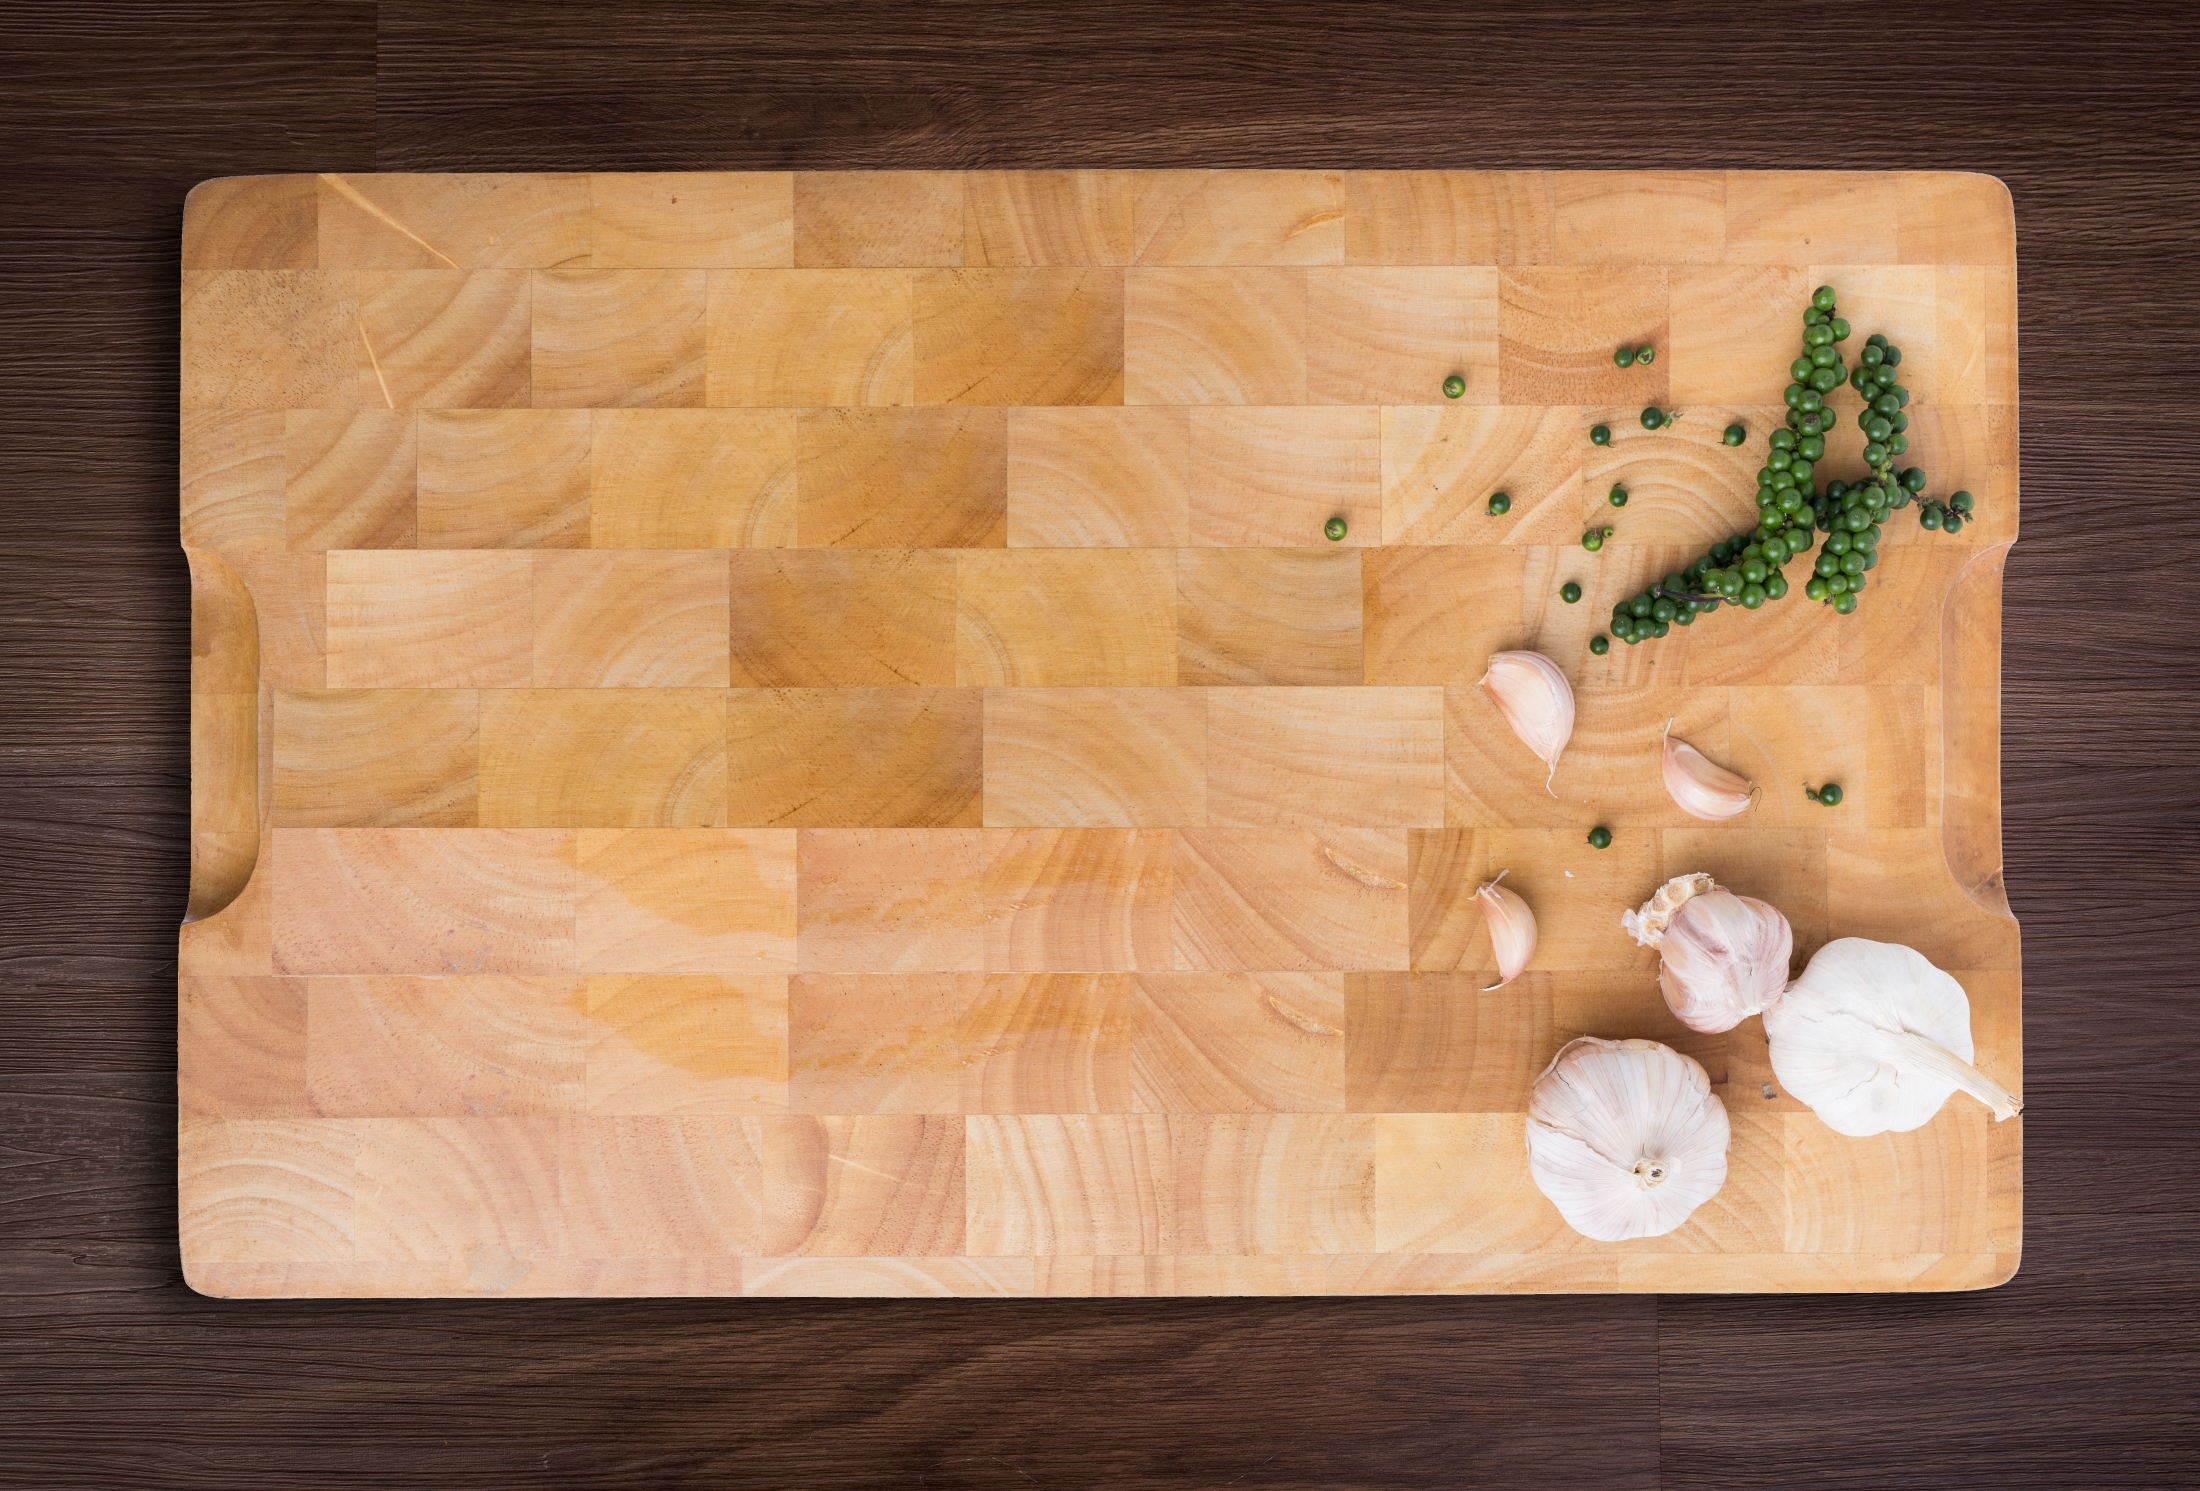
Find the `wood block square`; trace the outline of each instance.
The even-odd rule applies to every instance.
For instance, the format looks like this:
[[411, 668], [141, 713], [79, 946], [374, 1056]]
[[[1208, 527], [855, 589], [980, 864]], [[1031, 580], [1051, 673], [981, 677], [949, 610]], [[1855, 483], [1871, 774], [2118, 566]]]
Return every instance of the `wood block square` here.
[[296, 974], [412, 974], [559, 973], [573, 970], [575, 885], [571, 834], [559, 831], [460, 829], [278, 829], [273, 832], [272, 879], [275, 966], [278, 972]]
[[1372, 408], [1191, 410], [1190, 526], [1195, 543], [1233, 547], [1301, 547], [1316, 543], [1331, 516], [1347, 519], [1347, 545], [1360, 546], [1380, 541], [1382, 411]]
[[1206, 693], [1171, 689], [990, 689], [986, 695], [984, 757], [985, 821], [988, 826], [1174, 827], [1206, 824]]
[[1440, 826], [1443, 821], [1444, 692], [1433, 688], [1353, 688], [1323, 689], [1215, 689], [1208, 697], [1208, 811], [1211, 824], [1255, 827], [1318, 825], [1381, 827]]
[[589, 253], [589, 184], [586, 176], [542, 174], [379, 174], [355, 176], [322, 175], [319, 179], [319, 261], [322, 268], [378, 270], [508, 268], [529, 269], [587, 265]]
[[1078, 170], [1074, 171], [973, 171], [964, 173], [964, 263], [972, 266], [1027, 267], [1127, 264], [1131, 257], [1133, 188], [1131, 172]]
[[[1163, 1253], [1165, 1230], [1175, 1198], [1169, 1149], [1170, 1121], [1163, 1116], [1101, 1113], [974, 1117], [967, 1121], [968, 1250], [975, 1255], [1147, 1255]], [[1058, 1183], [1064, 1173], [1078, 1177], [1074, 1187]]]
[[1305, 970], [1406, 968], [1408, 955], [1406, 838], [1402, 830], [1358, 828], [1290, 829], [1217, 829], [1178, 830], [1173, 871], [1177, 968], [1191, 970]]
[[982, 897], [984, 854], [982, 830], [959, 829], [802, 829], [798, 841], [798, 961], [805, 972], [983, 971], [985, 948], [985, 915]]
[[732, 1263], [766, 1245], [767, 1185], [794, 1179], [768, 1171], [781, 1148], [740, 1118], [696, 1115], [600, 1115], [560, 1126], [557, 1183], [573, 1252], [578, 1257]]
[[1922, 1129], [1850, 1140], [1808, 1115], [1783, 1115], [1770, 1121], [1781, 1124], [1785, 1162], [1794, 1174], [1824, 1177], [1817, 1186], [1795, 1188], [1785, 1215], [1785, 1244], [1793, 1251], [1839, 1254], [1977, 1253], [1987, 1251], [1991, 1213], [1986, 1194], [1989, 1115], [1985, 1109], [1959, 1094]]
[[795, 948], [795, 843], [791, 831], [677, 828], [585, 829], [576, 838], [579, 896], [575, 915], [578, 966], [591, 973], [654, 974], [752, 974], [785, 972], [793, 967]]
[[282, 507], [287, 548], [306, 551], [414, 547], [414, 499], [417, 442], [414, 417], [408, 412], [385, 410], [296, 411], [284, 416]]
[[628, 687], [653, 689], [728, 685], [729, 616], [727, 558], [722, 551], [596, 551], [541, 552], [533, 556], [533, 643], [531, 681], [538, 688]]
[[1174, 556], [1166, 551], [1137, 549], [1015, 550], [957, 556], [956, 682], [966, 686], [1166, 686], [1176, 682], [1176, 590]]
[[[947, 1257], [965, 1252], [964, 1133], [961, 1119], [869, 1114], [865, 1116], [757, 1118], [743, 1120], [761, 1158], [764, 1226], [755, 1254], [767, 1255], [811, 1254], [823, 1265], [864, 1258]], [[771, 1289], [744, 1278], [744, 1289]]]
[[1178, 553], [1178, 683], [1182, 685], [1273, 685], [1342, 686], [1362, 683], [1362, 554], [1357, 550], [1187, 549]]
[[312, 1116], [305, 1083], [306, 1029], [305, 987], [303, 981], [268, 977], [185, 973], [179, 981], [178, 1103], [182, 1121]]
[[371, 408], [512, 408], [529, 406], [532, 388], [530, 322], [535, 297], [528, 272], [515, 270], [415, 270], [358, 273], [358, 325], [353, 341], [358, 363], [356, 405]]
[[1428, 685], [1471, 688], [1482, 676], [1490, 655], [1519, 643], [1518, 617], [1492, 607], [1462, 605], [1460, 597], [1515, 594], [1523, 584], [1523, 553], [1511, 548], [1387, 547], [1370, 550], [1363, 558], [1363, 680], [1370, 685]]
[[1498, 271], [1490, 267], [1336, 267], [1309, 270], [1307, 303], [1308, 393], [1315, 403], [1397, 405], [1447, 403], [1443, 380], [1456, 373], [1466, 381], [1463, 403], [1498, 403]]
[[459, 549], [582, 547], [588, 542], [590, 414], [584, 409], [424, 412], [420, 417], [418, 468], [418, 543], [422, 548]]
[[[1825, 829], [1828, 810], [1804, 797], [1802, 787], [1828, 781], [1846, 783], [1852, 796], [1867, 780], [1868, 733], [1855, 727], [1868, 720], [1872, 702], [1882, 691], [1818, 683], [1805, 687], [1736, 687], [1728, 690], [1730, 759], [1722, 763], [1761, 787], [1748, 821], [1753, 828], [1780, 825]], [[1907, 770], [1922, 777], [1922, 762], [1911, 761]]]
[[[1669, 400], [1669, 270], [1662, 265], [1634, 268], [1519, 267], [1500, 273], [1498, 321], [1500, 402], [1511, 405], [1612, 404], [1637, 410], [1648, 405], [1665, 406]], [[1615, 366], [1615, 349], [1651, 344], [1660, 354], [1650, 368]]]
[[[1646, 548], [1679, 544], [1697, 556], [1713, 542], [1756, 527], [1755, 478], [1767, 451], [1766, 427], [1775, 423], [1770, 410], [1698, 405], [1689, 409], [1677, 424], [1657, 431], [1620, 429], [1616, 412], [1602, 416], [1612, 423], [1614, 438], [1611, 447], [1590, 447], [1584, 466], [1584, 482], [1592, 516], [1614, 485], [1625, 486], [1632, 502], [1623, 516], [1606, 508], [1601, 519], [1618, 530], [1610, 545]], [[1758, 430], [1758, 438], [1737, 448], [1723, 445], [1723, 430], [1735, 419]], [[1545, 541], [1577, 540], [1587, 521]], [[1789, 578], [1803, 574], [1799, 564]]]
[[1122, 403], [1124, 283], [1120, 269], [979, 269], [920, 271], [914, 281], [915, 398], [922, 404], [1019, 405], [1053, 406]]
[[1516, 1115], [1524, 1112], [1530, 1086], [1554, 1054], [1549, 975], [1530, 972], [1501, 990], [1487, 990], [1495, 975], [1482, 972], [1345, 973], [1347, 1105], [1351, 1111], [1391, 1113], [1468, 1112]]
[[2012, 199], [2008, 187], [1997, 178], [1986, 174], [1950, 172], [1901, 172], [1897, 192], [1897, 247], [1900, 263], [2014, 266], [2016, 256]]
[[274, 746], [271, 823], [287, 827], [466, 827], [476, 822], [479, 720], [478, 696], [474, 690], [277, 690], [273, 699]]
[[567, 1252], [558, 1173], [559, 1120], [554, 1117], [480, 1117], [360, 1120], [351, 1126], [358, 1137], [355, 1257], [360, 1262], [414, 1262], [466, 1268], [469, 1278], [496, 1282], [503, 1288], [522, 1281], [537, 1262], [564, 1256]]
[[1086, 978], [989, 979], [978, 974], [843, 975], [804, 973], [790, 979], [788, 1021], [789, 1105], [805, 1113], [942, 1114], [1017, 1108], [1017, 1098], [1034, 1099], [1029, 1083], [1082, 1109], [1070, 1072], [1104, 1084], [1100, 1071], [1125, 1065], [1106, 1015], [1120, 999], [1118, 982]]
[[[1537, 946], [1530, 966], [1547, 973], [1577, 972], [1615, 979], [1632, 988], [1650, 990], [1649, 1008], [1655, 1008], [1656, 949], [1638, 947], [1619, 927], [1620, 911], [1638, 906], [1669, 878], [1686, 870], [1664, 867], [1661, 836], [1654, 830], [1615, 828], [1613, 845], [1600, 851], [1586, 843], [1586, 832], [1570, 824], [1562, 828], [1491, 827], [1478, 834], [1478, 847], [1484, 856], [1483, 874], [1471, 882], [1463, 877], [1455, 882], [1455, 893], [1471, 896], [1484, 879], [1505, 873], [1504, 885], [1528, 902], [1537, 919]], [[1496, 964], [1484, 927], [1482, 937], [1463, 950], [1455, 967], [1482, 975], [1483, 984], [1497, 983]]]
[[1862, 264], [1896, 262], [1901, 173], [1814, 171], [1807, 174], [1752, 171], [1726, 172], [1724, 260], [1731, 264], [1794, 264], [1800, 259]]
[[[1898, 380], [1912, 393], [1912, 407], [1939, 402], [1942, 359], [1938, 346], [1940, 272], [1935, 266], [1902, 264], [1853, 265], [1823, 259], [1806, 266], [1811, 285], [1830, 284], [1838, 291], [1839, 313], [1852, 324], [1852, 339], [1843, 346], [1846, 361], [1854, 366], [1854, 354], [1871, 334], [1880, 333], [1903, 350]], [[1854, 436], [1853, 405], [1846, 397], [1838, 405], [1844, 418], [1835, 435], [1845, 438]]]
[[361, 357], [357, 287], [350, 277], [310, 271], [187, 271], [183, 274], [181, 316], [181, 405], [183, 409], [289, 409], [358, 407]]
[[787, 407], [903, 405], [913, 402], [913, 275], [908, 269], [848, 270], [711, 270], [708, 280], [706, 403], [715, 406], [772, 406]]
[[187, 195], [184, 212], [182, 267], [186, 270], [309, 270], [318, 267], [316, 179], [309, 174], [217, 178], [201, 182]]
[[256, 541], [282, 543], [286, 535], [284, 506], [286, 415], [278, 412], [186, 411], [181, 414], [179, 435], [180, 523], [185, 546], [221, 550]]
[[600, 173], [589, 176], [591, 265], [596, 268], [700, 268], [786, 266], [793, 265], [793, 192], [791, 175], [766, 172], [670, 172], [662, 173]]
[[331, 1117], [389, 1118], [578, 1113], [584, 1108], [587, 1022], [576, 1000], [576, 980], [503, 977], [420, 978], [321, 977], [307, 980], [307, 1082], [315, 1111]]
[[354, 1253], [356, 1139], [349, 1125], [308, 1118], [207, 1121], [184, 1125], [178, 1137], [179, 1231], [183, 1255], [199, 1271], [224, 1263], [350, 1263]]
[[986, 966], [994, 971], [1075, 972], [1170, 968], [1173, 960], [1170, 905], [1172, 842], [1166, 830], [1054, 829], [993, 830], [987, 833], [983, 896], [990, 915], [986, 928]]
[[1356, 171], [1347, 174], [1346, 263], [1356, 264], [1413, 265], [1547, 264], [1554, 262], [1554, 226], [1550, 175], [1541, 172], [1411, 171]]
[[1333, 973], [1269, 972], [1261, 973], [1140, 973], [1133, 982], [1142, 1006], [1131, 1049], [1134, 1109], [1160, 1112], [1341, 1111], [1345, 1105], [1346, 1016], [1345, 976]]
[[589, 546], [599, 549], [776, 548], [795, 542], [795, 415], [782, 410], [621, 410], [597, 410], [591, 414]]
[[1376, 1246], [1376, 1134], [1374, 1121], [1352, 1114], [1173, 1114], [1168, 1121], [1173, 1189], [1165, 1251], [1186, 1254], [1344, 1254], [1373, 1252]]
[[731, 1115], [785, 1110], [787, 1099], [787, 978], [775, 975], [721, 976], [600, 976], [581, 981], [590, 1025], [586, 1079], [588, 1110], [593, 1114]]
[[537, 407], [695, 407], [705, 403], [706, 341], [706, 277], [700, 269], [584, 269], [538, 272], [534, 278], [532, 333], [533, 371], [532, 403]]
[[948, 686], [954, 684], [955, 555], [935, 550], [788, 550], [732, 554], [731, 679], [734, 685], [778, 688]]
[[1129, 270], [1125, 286], [1125, 403], [1145, 405], [1248, 404], [1293, 405], [1307, 402], [1306, 271], [1288, 268], [1222, 270], [1169, 268]]
[[529, 676], [532, 620], [531, 556], [524, 553], [352, 551], [327, 556], [327, 684], [337, 688], [395, 688], [508, 687], [523, 684]]
[[1189, 418], [1185, 409], [1123, 408], [1011, 409], [1007, 423], [1007, 542], [1010, 547], [1055, 548], [1110, 547], [1178, 547], [1188, 544]]
[[726, 693], [713, 689], [600, 689], [503, 689], [486, 693], [482, 705], [480, 822], [497, 827], [710, 827], [726, 825]]
[[1003, 547], [1006, 533], [1006, 418], [1002, 409], [828, 410], [808, 411], [798, 417], [797, 536], [802, 547], [899, 548]]
[[[1670, 273], [1670, 344], [1658, 350], [1669, 363], [1671, 398], [1685, 410], [1705, 402], [1779, 407], [1780, 393], [1789, 380], [1788, 367], [1801, 352], [1802, 312], [1816, 286], [1802, 267], [1743, 264], [1675, 267]], [[1850, 364], [1862, 338], [1854, 337], [1840, 349]]]
[[1552, 178], [1557, 264], [1594, 265], [1717, 263], [1723, 258], [1727, 216], [1726, 189], [1730, 173], [1711, 171], [1679, 172], [1556, 172]]
[[738, 689], [729, 697], [728, 822], [779, 827], [976, 827], [981, 819], [982, 697], [976, 690], [899, 688], [871, 689]]
[[[1583, 409], [1530, 407], [1439, 409], [1408, 407], [1382, 410], [1382, 539], [1389, 544], [1517, 544], [1579, 541], [1587, 493], [1582, 476], [1593, 448], [1586, 432], [1595, 421]], [[1509, 514], [1495, 518], [1487, 512], [1489, 498], [1503, 490], [1511, 503]]]
[[795, 264], [808, 267], [953, 266], [963, 264], [964, 230], [963, 189], [961, 173], [938, 171], [837, 171], [797, 173], [793, 180]]
[[[259, 633], [260, 681], [271, 687], [323, 688], [329, 681], [326, 659], [331, 635], [340, 619], [330, 604], [328, 556], [320, 553], [289, 553], [267, 544], [223, 551], [253, 594], [253, 617]], [[494, 644], [487, 636], [472, 636], [466, 645], [483, 649], [472, 657], [497, 659], [501, 672], [511, 643]], [[505, 609], [505, 598], [496, 596], [495, 605], [506, 616], [525, 616], [525, 591], [522, 577], [517, 613]], [[468, 626], [463, 600], [454, 615], [445, 615], [443, 623], [461, 631]], [[335, 568], [360, 580], [366, 567], [350, 567], [340, 561]], [[384, 609], [373, 614], [375, 626], [396, 619]], [[345, 624], [360, 620], [359, 611], [347, 605]], [[356, 676], [372, 676], [372, 664], [355, 670]], [[367, 597], [352, 589], [348, 597], [353, 604]], [[397, 628], [417, 639], [421, 634], [408, 627]], [[369, 596], [379, 583], [378, 579], [365, 587]], [[524, 621], [517, 642], [525, 646]], [[441, 660], [430, 671], [441, 672]], [[431, 681], [447, 683], [440, 675]]]
[[1342, 263], [1345, 245], [1345, 174], [1333, 171], [1279, 170], [1216, 170], [1136, 172], [1133, 239], [1137, 263], [1156, 265], [1302, 265]]

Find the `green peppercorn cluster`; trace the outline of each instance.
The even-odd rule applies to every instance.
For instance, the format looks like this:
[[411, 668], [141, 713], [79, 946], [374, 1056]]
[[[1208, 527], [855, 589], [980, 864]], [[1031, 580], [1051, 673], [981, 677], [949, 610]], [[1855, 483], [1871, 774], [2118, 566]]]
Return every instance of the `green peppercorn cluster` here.
[[[1786, 428], [1773, 430], [1765, 463], [1758, 473], [1759, 526], [1716, 543], [1706, 555], [1614, 607], [1611, 634], [1629, 645], [1661, 637], [1726, 603], [1754, 610], [1789, 593], [1790, 583], [1781, 572], [1786, 562], [1816, 553], [1802, 591], [1845, 615], [1853, 612], [1877, 562], [1876, 547], [1889, 514], [1916, 503], [1924, 529], [1957, 533], [1970, 518], [1975, 499], [1965, 491], [1938, 502], [1923, 496], [1927, 476], [1920, 467], [1896, 465], [1907, 448], [1909, 391], [1897, 381], [1902, 352], [1882, 335], [1868, 337], [1852, 370], [1837, 347], [1852, 334], [1830, 286], [1821, 286], [1803, 313], [1802, 353], [1790, 367], [1791, 382], [1785, 390]], [[1817, 472], [1826, 455], [1826, 435], [1839, 421], [1826, 399], [1846, 381], [1866, 402], [1859, 418], [1868, 473], [1859, 480], [1817, 482]], [[1742, 444], [1730, 426], [1725, 443]]]

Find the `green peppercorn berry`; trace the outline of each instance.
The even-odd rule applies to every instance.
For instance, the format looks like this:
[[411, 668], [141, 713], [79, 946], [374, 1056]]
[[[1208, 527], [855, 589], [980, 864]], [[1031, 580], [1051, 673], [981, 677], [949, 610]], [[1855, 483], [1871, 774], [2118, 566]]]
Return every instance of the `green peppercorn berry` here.
[[1582, 591], [1578, 583], [1568, 582], [1561, 588], [1560, 595], [1562, 600], [1569, 605], [1580, 601]]
[[1824, 577], [1829, 594], [1836, 598], [1846, 594], [1850, 590], [1849, 578], [1843, 574], [1836, 572]]
[[1609, 829], [1600, 825], [1592, 829], [1587, 836], [1587, 841], [1591, 847], [1601, 850], [1609, 847], [1612, 842], [1612, 835]]
[[1887, 346], [1887, 340], [1883, 334], [1873, 333], [1867, 340], [1867, 345], [1883, 349]]
[[1834, 342], [1845, 341], [1851, 333], [1850, 324], [1844, 319], [1836, 317], [1829, 322], [1834, 334]]
[[1656, 638], [1663, 638], [1669, 634], [1671, 623], [1664, 621], [1653, 621], [1651, 629], [1651, 635]]
[[1624, 346], [1617, 349], [1614, 354], [1614, 361], [1616, 366], [1622, 368], [1628, 368], [1635, 362], [1635, 350]]
[[1828, 586], [1826, 578], [1815, 576], [1806, 582], [1804, 592], [1807, 598], [1814, 601], [1821, 601], [1827, 598]]
[[1927, 483], [1928, 478], [1922, 468], [1913, 466], [1906, 469], [1901, 473], [1900, 480], [1902, 486], [1913, 493], [1922, 492]]
[[1603, 542], [1603, 535], [1597, 530], [1591, 529], [1584, 532], [1581, 539], [1581, 545], [1586, 551], [1596, 552], [1601, 549]]
[[1728, 425], [1723, 433], [1722, 438], [1724, 444], [1729, 447], [1737, 447], [1743, 444], [1747, 437], [1747, 432], [1744, 426], [1738, 423]]
[[1830, 314], [1836, 307], [1836, 291], [1829, 285], [1817, 287], [1811, 299], [1812, 307], [1824, 313]]
[[1816, 366], [1807, 354], [1796, 359], [1790, 366], [1791, 380], [1799, 384], [1809, 378]]
[[1778, 573], [1772, 573], [1764, 583], [1766, 597], [1771, 600], [1778, 600], [1786, 595], [1790, 587], [1784, 577]]
[[1906, 453], [1908, 446], [1906, 436], [1902, 434], [1893, 434], [1888, 438], [1887, 445], [1890, 455], [1901, 455]]
[[1868, 342], [1859, 355], [1861, 365], [1866, 368], [1877, 368], [1884, 360], [1883, 344], [1879, 342]]
[[1950, 511], [1942, 521], [1943, 531], [1952, 534], [1959, 532], [1963, 525], [1964, 520], [1960, 514]]
[[1853, 614], [1858, 604], [1856, 595], [1848, 593], [1843, 593], [1834, 597], [1832, 604], [1834, 609], [1838, 614], [1845, 615]]
[[1653, 406], [1644, 408], [1639, 419], [1643, 428], [1647, 430], [1655, 430], [1661, 428], [1666, 420], [1662, 411]]
[[1950, 497], [1948, 505], [1958, 513], [1969, 514], [1974, 510], [1975, 500], [1972, 494], [1966, 490], [1959, 490]]
[[1615, 508], [1624, 507], [1628, 501], [1628, 494], [1623, 485], [1615, 484], [1608, 493], [1608, 503]]
[[1885, 349], [1885, 366], [1890, 367], [1899, 366], [1903, 355], [1901, 349], [1890, 342]]
[[1607, 638], [1601, 634], [1592, 638], [1588, 644], [1593, 655], [1602, 656], [1608, 653], [1610, 644]]
[[1327, 521], [1324, 527], [1325, 536], [1332, 542], [1341, 541], [1347, 536], [1347, 522], [1341, 517], [1333, 517]]
[[1813, 790], [1806, 787], [1806, 795], [1828, 807], [1837, 806], [1843, 799], [1843, 790], [1837, 783], [1828, 783], [1817, 789]]
[[1487, 509], [1488, 514], [1492, 516], [1503, 515], [1510, 511], [1511, 501], [1507, 493], [1500, 491], [1492, 495], [1488, 500]]
[[1646, 344], [1639, 348], [1635, 355], [1635, 360], [1638, 365], [1650, 365], [1654, 360], [1655, 354], [1653, 346]]
[[1592, 443], [1599, 446], [1605, 446], [1609, 444], [1611, 439], [1611, 432], [1607, 425], [1599, 424], [1591, 428], [1590, 437]]
[[1447, 398], [1456, 399], [1462, 397], [1466, 389], [1465, 379], [1460, 375], [1455, 373], [1446, 377], [1442, 385], [1442, 391]]

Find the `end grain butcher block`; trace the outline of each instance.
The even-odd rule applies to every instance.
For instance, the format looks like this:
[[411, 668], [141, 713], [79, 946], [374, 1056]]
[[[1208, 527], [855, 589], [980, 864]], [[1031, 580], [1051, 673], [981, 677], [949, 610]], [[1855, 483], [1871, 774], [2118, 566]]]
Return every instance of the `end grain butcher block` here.
[[[2017, 514], [2013, 220], [2000, 184], [1969, 175], [1522, 174], [1285, 171], [284, 177], [210, 181], [188, 204], [182, 294], [182, 527], [194, 578], [192, 899], [181, 947], [181, 1234], [189, 1281], [218, 1295], [682, 1294], [1057, 1295], [1973, 1288], [2006, 1279], [2020, 1250], [2020, 1128], [1959, 1097], [1920, 1131], [1843, 1139], [1777, 1088], [1758, 1022], [1709, 1038], [1675, 1024], [1619, 916], [1672, 874], [1702, 870], [1787, 912], [1803, 958], [1841, 934], [1911, 943], [1968, 989], [1982, 1070], [2019, 1084], [2019, 938], [1999, 889], [1998, 580]], [[1914, 459], [1979, 505], [1957, 537], [1891, 525], [1867, 604], [1846, 618], [1799, 595], [1597, 657], [1586, 646], [1615, 601], [1742, 523], [1811, 287], [1905, 348]], [[1670, 1236], [1606, 1245], [1575, 1235], [1529, 1181], [1522, 1128], [1528, 1084], [1566, 1039], [1585, 1034], [1661, 1039], [1702, 1061], [1733, 1117], [1726, 1188]], [[1492, 650], [1546, 651], [1576, 683], [1580, 721], [1552, 788], [1476, 684]], [[1710, 827], [1680, 814], [1656, 774], [1666, 720], [1763, 789], [1746, 818]], [[1472, 890], [1505, 868], [1542, 921], [1531, 971], [1499, 991]]]

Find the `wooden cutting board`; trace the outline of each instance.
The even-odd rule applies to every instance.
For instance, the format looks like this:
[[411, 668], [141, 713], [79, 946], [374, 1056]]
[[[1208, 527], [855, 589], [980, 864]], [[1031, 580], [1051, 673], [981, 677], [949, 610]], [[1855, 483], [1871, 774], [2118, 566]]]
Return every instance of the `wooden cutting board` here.
[[[182, 527], [194, 578], [192, 915], [180, 938], [181, 1237], [188, 1280], [208, 1294], [1136, 1294], [1965, 1289], [2006, 1280], [2021, 1247], [2021, 1128], [1958, 1096], [1918, 1132], [1843, 1139], [1777, 1088], [1758, 1022], [1709, 1038], [1674, 1023], [1619, 917], [1670, 875], [1702, 870], [1787, 912], [1801, 959], [1841, 934], [1908, 942], [1965, 984], [1982, 1070], [2020, 1086], [2019, 936], [1999, 886], [1998, 583], [2018, 517], [2014, 245], [2008, 193], [1976, 175], [1274, 172], [279, 177], [209, 181], [189, 199], [182, 294]], [[1906, 349], [1914, 461], [1979, 498], [1979, 520], [1953, 539], [1895, 521], [1856, 616], [1790, 598], [1597, 658], [1586, 647], [1617, 600], [1744, 523], [1808, 292]], [[1528, 1180], [1522, 1133], [1527, 1086], [1563, 1041], [1581, 1033], [1663, 1039], [1705, 1063], [1734, 1122], [1728, 1185], [1673, 1235], [1612, 1246], [1574, 1235]], [[1546, 651], [1576, 682], [1580, 721], [1553, 787], [1475, 685], [1492, 650]], [[1763, 789], [1748, 817], [1713, 827], [1680, 815], [1657, 779], [1666, 720]], [[1506, 868], [1542, 924], [1532, 972], [1498, 991], [1473, 888]], [[1855, 464], [1853, 418], [1835, 431], [1829, 476]], [[1646, 404], [1684, 411], [1670, 431], [1640, 429]], [[1612, 348], [1641, 342], [1655, 364], [1617, 369]]]

